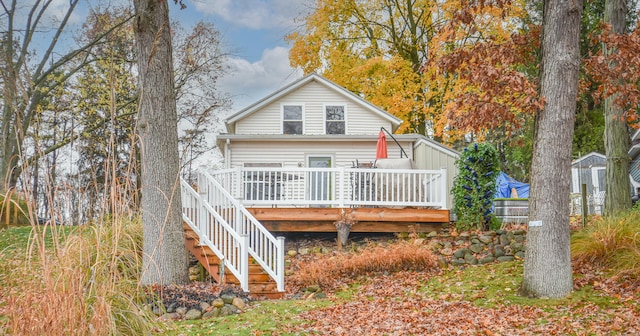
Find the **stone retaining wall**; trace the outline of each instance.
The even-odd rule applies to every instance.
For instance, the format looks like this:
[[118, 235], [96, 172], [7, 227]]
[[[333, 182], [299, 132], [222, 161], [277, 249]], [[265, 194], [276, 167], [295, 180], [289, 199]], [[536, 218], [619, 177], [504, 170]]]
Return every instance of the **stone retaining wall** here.
[[439, 234], [434, 231], [418, 242], [427, 244], [432, 248], [434, 252], [440, 256], [440, 263], [444, 265], [472, 265], [489, 263], [496, 261], [501, 262], [524, 258], [526, 231], [522, 230], [507, 231], [504, 230], [476, 232], [445, 233]]

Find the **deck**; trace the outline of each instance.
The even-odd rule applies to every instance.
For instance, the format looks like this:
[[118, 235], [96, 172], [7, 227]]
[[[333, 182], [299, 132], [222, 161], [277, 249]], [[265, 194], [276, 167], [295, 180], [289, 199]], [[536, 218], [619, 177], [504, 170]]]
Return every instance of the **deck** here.
[[[394, 208], [350, 208], [345, 210], [351, 212], [356, 223], [351, 227], [351, 232], [427, 232], [441, 229], [443, 223], [449, 223], [449, 210], [443, 209], [431, 209], [409, 208], [398, 209]], [[275, 232], [336, 232], [335, 222], [339, 220], [343, 209], [339, 208], [248, 208], [249, 212], [270, 231]]]

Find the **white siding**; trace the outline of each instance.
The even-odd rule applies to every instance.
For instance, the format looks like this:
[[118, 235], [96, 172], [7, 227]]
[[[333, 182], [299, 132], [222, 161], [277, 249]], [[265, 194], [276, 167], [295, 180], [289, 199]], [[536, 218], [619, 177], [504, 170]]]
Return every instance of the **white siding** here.
[[453, 186], [453, 181], [458, 172], [455, 162], [457, 158], [449, 153], [439, 150], [435, 147], [431, 146], [424, 142], [420, 142], [414, 149], [414, 160], [418, 169], [437, 169], [446, 168], [447, 172], [447, 186], [449, 192], [447, 198], [447, 208], [452, 210], [453, 204], [453, 198], [450, 192]]
[[324, 106], [328, 104], [346, 105], [346, 131], [348, 135], [367, 134], [376, 134], [380, 131], [380, 127], [384, 127], [389, 130], [393, 129], [391, 123], [380, 115], [367, 109], [341, 94], [313, 80], [304, 86], [273, 102], [262, 109], [236, 122], [235, 134], [281, 134], [281, 104], [304, 104], [304, 135], [311, 135], [324, 134]]
[[[307, 159], [308, 155], [315, 156], [331, 155], [334, 159], [333, 167], [351, 167], [357, 160], [362, 163], [374, 162], [376, 153], [376, 141], [356, 141], [352, 142], [330, 141], [296, 142], [288, 141], [279, 142], [275, 141], [237, 141], [231, 143], [231, 159], [224, 164], [229, 168], [241, 166], [245, 163], [280, 163], [285, 167], [307, 166]], [[394, 144], [388, 143], [388, 158], [400, 158], [400, 148]], [[411, 156], [411, 142], [400, 142], [407, 153]]]

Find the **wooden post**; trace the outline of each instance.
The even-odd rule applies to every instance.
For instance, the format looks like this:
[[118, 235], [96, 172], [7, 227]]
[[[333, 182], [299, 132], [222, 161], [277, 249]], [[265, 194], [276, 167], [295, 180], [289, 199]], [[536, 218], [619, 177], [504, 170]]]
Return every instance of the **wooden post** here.
[[587, 194], [586, 189], [587, 191], [587, 187], [586, 184], [581, 184], [581, 188], [582, 218], [582, 228], [586, 227], [586, 220], [588, 213]]

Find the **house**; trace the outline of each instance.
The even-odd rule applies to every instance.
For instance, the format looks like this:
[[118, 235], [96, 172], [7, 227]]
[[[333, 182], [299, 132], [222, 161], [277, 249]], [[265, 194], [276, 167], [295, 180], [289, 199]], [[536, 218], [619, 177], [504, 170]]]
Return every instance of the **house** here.
[[[450, 220], [451, 197], [450, 192], [456, 172], [455, 161], [459, 156], [457, 152], [423, 136], [412, 134], [392, 134], [402, 121], [336, 84], [316, 74], [310, 74], [230, 116], [226, 122], [227, 133], [220, 134], [216, 139], [225, 161], [224, 169], [200, 173], [196, 188], [184, 180], [180, 181], [187, 247], [216, 281], [235, 281], [246, 291], [262, 296], [282, 297], [284, 290], [284, 238], [275, 238], [273, 232], [337, 232], [339, 220], [352, 232], [420, 232], [436, 230]], [[377, 158], [378, 149], [385, 148], [388, 159]]]
[[[325, 167], [330, 168], [372, 165], [376, 164], [376, 143], [382, 128], [392, 133], [401, 125], [401, 120], [323, 77], [314, 73], [300, 79], [230, 116], [226, 121], [227, 133], [218, 135], [217, 142], [225, 161], [225, 168], [273, 167], [284, 168]], [[413, 160], [417, 169], [446, 170], [446, 202], [443, 208], [450, 209], [453, 203], [450, 192], [456, 172], [455, 161], [459, 155], [456, 151], [421, 135], [413, 134], [398, 134], [388, 138], [388, 158], [409, 158]]]
[[571, 165], [572, 178], [571, 189], [571, 193], [579, 194], [581, 191], [581, 185], [586, 183], [587, 193], [589, 195], [603, 191], [605, 191], [605, 177], [606, 159], [605, 155], [595, 152], [591, 152], [574, 160]]
[[630, 165], [630, 169], [631, 183], [633, 187], [632, 194], [633, 196], [638, 187], [640, 189], [640, 128], [633, 133], [631, 140], [631, 146], [628, 153], [631, 162]]

